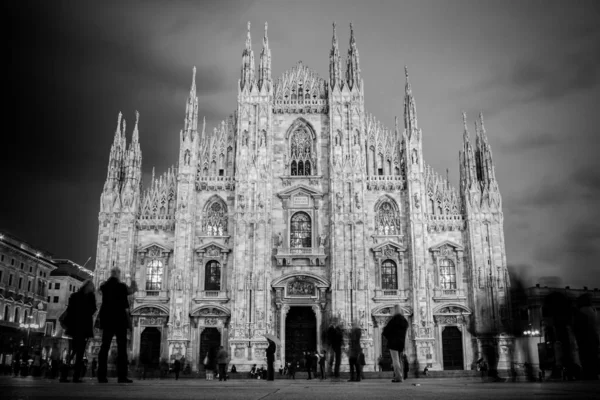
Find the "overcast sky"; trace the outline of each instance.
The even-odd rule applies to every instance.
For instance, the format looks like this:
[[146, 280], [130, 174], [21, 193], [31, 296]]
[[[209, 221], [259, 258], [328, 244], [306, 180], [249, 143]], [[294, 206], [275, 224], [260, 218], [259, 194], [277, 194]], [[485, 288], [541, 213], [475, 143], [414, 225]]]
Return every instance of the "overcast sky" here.
[[449, 167], [451, 182], [458, 184], [458, 154], [462, 138], [462, 109], [467, 112], [470, 130], [477, 112], [483, 111], [503, 200], [508, 265], [535, 283], [539, 277], [557, 276], [564, 285], [600, 287], [599, 141], [600, 113], [600, 1], [289, 1], [232, 1], [158, 2], [18, 1], [4, 6], [10, 18], [10, 104], [0, 161], [4, 177], [0, 207], [0, 227], [59, 256], [83, 263], [90, 256], [95, 260], [99, 204], [118, 112], [123, 111], [130, 139], [135, 109], [140, 111], [140, 131], [144, 176], [147, 183], [154, 165], [158, 174], [176, 162], [192, 67], [198, 67], [199, 114], [205, 116], [210, 129], [234, 110], [247, 21], [252, 22], [252, 40], [257, 62], [261, 50], [264, 21], [268, 22], [274, 79], [301, 60], [327, 78], [332, 21], [337, 21], [340, 50], [345, 57], [349, 36], [348, 22], [353, 21], [365, 87], [366, 109], [391, 128], [395, 116], [402, 116], [404, 79], [403, 66], [408, 66], [423, 134], [425, 160], [442, 174]]

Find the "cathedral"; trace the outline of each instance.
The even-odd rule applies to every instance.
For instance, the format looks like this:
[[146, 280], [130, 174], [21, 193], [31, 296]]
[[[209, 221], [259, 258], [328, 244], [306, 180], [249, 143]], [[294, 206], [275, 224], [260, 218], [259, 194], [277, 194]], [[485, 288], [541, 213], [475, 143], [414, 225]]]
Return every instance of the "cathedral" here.
[[[142, 158], [137, 113], [130, 143], [126, 145], [126, 124], [120, 113], [110, 154], [107, 178], [101, 195], [95, 281], [97, 286], [108, 278], [111, 267], [120, 266], [124, 282], [136, 281], [139, 288], [130, 301], [133, 326], [129, 339], [129, 359], [149, 364], [182, 357], [197, 372], [209, 348], [224, 345], [239, 371], [248, 370], [252, 364], [265, 365], [266, 333], [280, 338], [275, 366], [299, 356], [302, 351], [326, 349], [323, 333], [334, 319], [348, 328], [355, 323], [362, 328], [362, 346], [369, 371], [390, 357], [382, 331], [398, 303], [410, 325], [405, 349], [413, 370], [471, 369], [480, 357], [496, 360], [500, 369], [507, 367], [514, 339], [507, 333], [510, 313], [501, 197], [482, 115], [476, 120], [472, 145], [465, 114], [462, 149], [459, 153], [460, 182], [458, 189], [425, 162], [415, 100], [406, 69], [402, 120], [389, 129], [366, 110], [357, 43], [352, 26], [344, 67], [334, 24], [328, 75], [325, 79], [300, 62], [274, 80], [266, 23], [258, 67], [254, 62], [249, 23], [236, 104], [232, 114], [211, 130], [200, 118], [194, 71], [179, 141], [180, 149], [175, 165], [142, 188]], [[98, 352], [99, 341], [93, 341], [90, 352]]]

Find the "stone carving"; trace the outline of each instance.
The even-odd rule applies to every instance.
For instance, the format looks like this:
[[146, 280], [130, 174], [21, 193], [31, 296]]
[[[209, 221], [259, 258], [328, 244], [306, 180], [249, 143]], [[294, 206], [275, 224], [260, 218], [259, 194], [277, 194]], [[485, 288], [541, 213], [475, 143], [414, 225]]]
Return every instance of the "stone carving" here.
[[188, 150], [186, 150], [184, 156], [184, 165], [189, 166], [190, 162], [190, 151]]
[[326, 244], [327, 235], [325, 234], [321, 234], [319, 237], [319, 245], [320, 247], [324, 247]]
[[438, 311], [438, 313], [454, 313], [459, 314], [463, 313], [463, 312], [462, 308], [450, 306], [452, 307], [446, 307]]
[[165, 318], [159, 317], [143, 317], [139, 319], [139, 321], [140, 325], [145, 326], [154, 326], [158, 325], [160, 326], [164, 325], [165, 321]]
[[205, 325], [209, 326], [213, 326], [218, 324], [218, 319], [214, 318], [205, 318], [204, 323], [205, 321]]
[[158, 246], [154, 245], [147, 249], [148, 257], [153, 258], [157, 258], [161, 257], [161, 250]]
[[214, 257], [219, 256], [221, 252], [219, 248], [213, 245], [214, 246], [210, 246], [207, 250], [207, 254], [210, 256]]
[[436, 321], [440, 324], [457, 324], [459, 323], [458, 316], [454, 315], [450, 315], [452, 316], [438, 316], [436, 317]]
[[358, 192], [355, 192], [355, 204], [357, 209], [361, 209], [361, 203], [360, 199], [359, 194]]
[[144, 307], [140, 309], [139, 309], [136, 314], [147, 315], [160, 315], [165, 313], [160, 310], [160, 309], [152, 307]]
[[226, 314], [225, 313], [215, 308], [203, 308], [196, 313], [196, 315], [201, 316], [223, 316]]
[[414, 197], [414, 202], [415, 208], [419, 209], [420, 207], [420, 201], [419, 194], [417, 193], [415, 193], [413, 197]]
[[343, 204], [343, 197], [341, 193], [339, 192], [337, 192], [336, 195], [336, 204], [339, 212], [340, 211], [341, 211]]
[[310, 296], [315, 295], [315, 286], [312, 282], [300, 280], [294, 280], [296, 281], [289, 282], [287, 286], [287, 295], [299, 295]]

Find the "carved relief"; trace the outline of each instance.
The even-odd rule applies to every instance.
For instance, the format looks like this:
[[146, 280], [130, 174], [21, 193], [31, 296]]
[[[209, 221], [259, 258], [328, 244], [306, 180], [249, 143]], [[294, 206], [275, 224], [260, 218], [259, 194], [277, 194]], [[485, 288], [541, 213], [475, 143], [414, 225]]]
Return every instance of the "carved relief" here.
[[299, 280], [294, 280], [296, 281], [289, 282], [287, 286], [287, 295], [302, 296], [315, 296], [315, 286], [312, 282]]

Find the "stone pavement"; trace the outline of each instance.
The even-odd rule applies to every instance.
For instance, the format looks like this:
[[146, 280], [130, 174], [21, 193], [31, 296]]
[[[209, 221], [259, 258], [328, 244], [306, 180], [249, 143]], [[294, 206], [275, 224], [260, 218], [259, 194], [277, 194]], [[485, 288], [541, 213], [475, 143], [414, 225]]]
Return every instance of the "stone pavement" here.
[[260, 380], [236, 380], [224, 382], [199, 380], [155, 380], [135, 381], [131, 384], [119, 384], [113, 379], [107, 384], [100, 384], [88, 378], [83, 384], [63, 383], [42, 379], [0, 376], [0, 400], [59, 399], [238, 399], [273, 400], [312, 399], [343, 400], [358, 399], [499, 399], [597, 399], [600, 391], [600, 381], [592, 382], [499, 383], [493, 383], [464, 379], [410, 379], [400, 384], [395, 384], [387, 380], [365, 380], [361, 382], [339, 382], [312, 380], [292, 380], [282, 379], [271, 382]]

